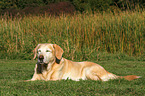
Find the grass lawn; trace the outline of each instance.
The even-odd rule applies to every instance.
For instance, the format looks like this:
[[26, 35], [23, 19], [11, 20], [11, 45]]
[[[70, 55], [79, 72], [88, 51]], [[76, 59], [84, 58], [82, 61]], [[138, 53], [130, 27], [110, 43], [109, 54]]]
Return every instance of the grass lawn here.
[[131, 81], [123, 80], [125, 79], [112, 80], [105, 82], [89, 80], [83, 81], [84, 80], [76, 81], [69, 80], [53, 81], [40, 81], [28, 82], [24, 82], [24, 80], [31, 79], [34, 72], [34, 68], [37, 61], [27, 60], [2, 60], [4, 59], [0, 60], [0, 95], [3, 96], [57, 96], [78, 96], [82, 95], [85, 96], [92, 96], [96, 95], [96, 96], [100, 95], [109, 96], [122, 96], [120, 95], [127, 96], [145, 96], [145, 61], [137, 61], [131, 60], [133, 61], [121, 60], [114, 60], [96, 61], [92, 61], [101, 65], [108, 71], [120, 76], [127, 75], [137, 75], [142, 76], [142, 78], [135, 80]]

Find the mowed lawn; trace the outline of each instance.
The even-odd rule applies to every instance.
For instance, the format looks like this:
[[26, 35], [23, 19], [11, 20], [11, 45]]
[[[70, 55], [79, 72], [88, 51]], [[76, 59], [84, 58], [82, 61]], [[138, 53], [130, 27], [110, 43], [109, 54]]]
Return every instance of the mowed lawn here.
[[130, 61], [124, 60], [114, 60], [96, 61], [94, 60], [93, 62], [97, 63], [104, 67], [107, 71], [111, 72], [117, 75], [137, 75], [142, 76], [142, 78], [135, 80], [131, 81], [123, 80], [125, 79], [111, 80], [106, 82], [89, 80], [82, 81], [84, 80], [76, 81], [69, 80], [53, 81], [42, 81], [24, 82], [24, 80], [26, 80], [31, 79], [34, 72], [34, 68], [37, 61], [29, 60], [6, 60], [2, 59], [1, 61], [0, 59], [0, 95], [3, 96], [96, 96], [100, 96], [98, 95], [105, 96], [145, 96], [145, 61], [138, 61], [134, 60]]

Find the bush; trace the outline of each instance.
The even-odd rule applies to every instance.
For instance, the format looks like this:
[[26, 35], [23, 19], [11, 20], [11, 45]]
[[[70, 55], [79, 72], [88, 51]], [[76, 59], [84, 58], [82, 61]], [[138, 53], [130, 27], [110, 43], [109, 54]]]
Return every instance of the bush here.
[[17, 8], [16, 4], [11, 0], [4, 0], [0, 1], [0, 9], [6, 9], [13, 8]]
[[107, 10], [112, 3], [112, 0], [73, 0], [73, 3], [76, 9], [82, 12], [85, 11], [89, 11], [87, 10], [93, 11], [97, 11], [95, 10], [99, 11], [103, 11]]
[[33, 7], [32, 6], [30, 7], [25, 7], [25, 8], [20, 10], [16, 9], [6, 9], [1, 12], [1, 14], [5, 14], [5, 13], [10, 15], [14, 17], [16, 16], [27, 15], [40, 15], [44, 14], [53, 15], [57, 15], [57, 16], [63, 13], [68, 14], [73, 14], [75, 10], [74, 6], [69, 2], [60, 2], [58, 3], [51, 3], [47, 5], [43, 6], [35, 7], [37, 6]]
[[21, 9], [25, 8], [26, 7], [37, 7], [43, 5], [44, 5], [46, 4], [42, 1], [44, 0], [17, 0], [19, 1], [15, 2], [18, 8]]
[[74, 6], [70, 3], [68, 2], [61, 2], [57, 3], [51, 3], [47, 5], [39, 7], [25, 7], [27, 8], [23, 9], [23, 13], [28, 14], [34, 14], [35, 15], [48, 13], [46, 14], [50, 15], [58, 15], [63, 13], [67, 13], [65, 14], [69, 13], [73, 13], [75, 10]]
[[42, 1], [46, 4], [55, 3], [63, 2], [70, 1], [72, 0], [44, 0]]
[[48, 5], [54, 3], [65, 2], [69, 2], [74, 5], [76, 10], [81, 12], [88, 11], [94, 12], [95, 11], [105, 11], [109, 9], [111, 10], [110, 7], [114, 6], [118, 7], [123, 10], [129, 9], [131, 10], [136, 8], [136, 6], [138, 7], [142, 7], [142, 9], [145, 5], [145, 1], [143, 0], [1, 0], [0, 3], [0, 11], [6, 9], [23, 9], [27, 7], [40, 7], [46, 5]]
[[125, 10], [127, 9], [131, 10], [135, 9], [137, 7], [143, 8], [145, 5], [145, 1], [143, 0], [113, 0], [114, 4], [118, 6], [120, 9]]

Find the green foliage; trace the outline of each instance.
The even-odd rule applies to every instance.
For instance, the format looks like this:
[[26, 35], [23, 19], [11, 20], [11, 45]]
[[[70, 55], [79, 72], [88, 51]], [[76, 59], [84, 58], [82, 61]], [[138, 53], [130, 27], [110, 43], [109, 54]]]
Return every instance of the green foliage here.
[[141, 7], [142, 8], [144, 7], [145, 3], [143, 0], [3, 0], [1, 1], [0, 2], [0, 10], [9, 9], [13, 9], [11, 8], [18, 9], [22, 9], [28, 7], [42, 7], [42, 6], [51, 4], [56, 3], [56, 4], [60, 2], [69, 2], [74, 5], [77, 11], [84, 12], [89, 12], [87, 11], [91, 12], [111, 10], [113, 9], [110, 7], [114, 6], [121, 9], [121, 10], [125, 10], [127, 9], [131, 10], [136, 9]]
[[66, 1], [72, 1], [70, 0], [42, 0], [46, 3], [44, 4], [55, 3]]
[[27, 7], [33, 7], [45, 5], [43, 1], [44, 0], [17, 0], [16, 5], [19, 6], [17, 7], [21, 9]]
[[1, 0], [0, 3], [0, 9], [4, 9], [13, 8], [17, 8], [16, 3], [15, 5], [14, 0]]
[[136, 9], [134, 8], [140, 4], [138, 3], [142, 3], [138, 1], [141, 1], [139, 0], [117, 0], [116, 2], [118, 6], [119, 4], [119, 8], [120, 6], [123, 10], [128, 9]]
[[104, 11], [108, 9], [109, 9], [110, 5], [112, 4], [112, 0], [88, 0], [90, 6], [93, 12], [94, 11], [99, 10], [100, 11]]
[[96, 11], [96, 10], [100, 11], [104, 11], [108, 9], [109, 9], [110, 5], [111, 3], [112, 5], [112, 1], [110, 0], [73, 0], [73, 3], [76, 9], [82, 12], [84, 11], [88, 11], [88, 10], [92, 11]]
[[145, 93], [144, 88], [145, 90], [145, 81], [144, 83], [145, 78], [144, 69], [145, 71], [145, 66], [144, 61], [134, 61], [118, 60], [114, 59], [111, 55], [109, 56], [113, 58], [110, 60], [104, 60], [98, 61], [94, 60], [94, 61], [102, 66], [108, 71], [115, 74], [120, 76], [131, 75], [136, 75], [141, 76], [143, 77], [136, 80], [130, 81], [129, 81], [122, 79], [115, 80], [111, 80], [106, 82], [97, 81], [89, 80], [85, 80], [75, 81], [69, 80], [49, 81], [42, 81], [24, 82], [24, 80], [26, 80], [31, 79], [34, 72], [34, 68], [37, 61], [25, 60], [0, 60], [0, 88], [0, 95], [3, 96], [54, 96], [93, 96], [97, 95], [106, 96], [121, 96], [119, 95], [126, 96], [143, 96]]

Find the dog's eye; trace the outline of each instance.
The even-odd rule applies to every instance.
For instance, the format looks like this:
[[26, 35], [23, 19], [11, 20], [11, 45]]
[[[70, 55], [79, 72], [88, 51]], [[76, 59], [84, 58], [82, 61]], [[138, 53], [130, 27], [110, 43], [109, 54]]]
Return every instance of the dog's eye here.
[[41, 52], [41, 50], [38, 50], [38, 52]]
[[46, 52], [50, 52], [50, 50], [46, 50]]

